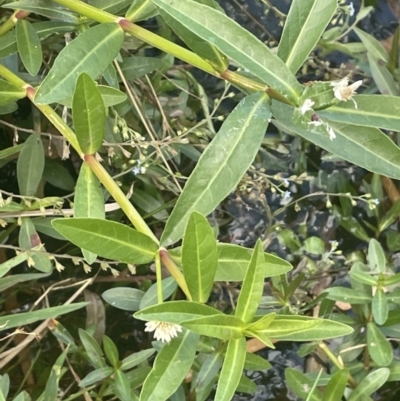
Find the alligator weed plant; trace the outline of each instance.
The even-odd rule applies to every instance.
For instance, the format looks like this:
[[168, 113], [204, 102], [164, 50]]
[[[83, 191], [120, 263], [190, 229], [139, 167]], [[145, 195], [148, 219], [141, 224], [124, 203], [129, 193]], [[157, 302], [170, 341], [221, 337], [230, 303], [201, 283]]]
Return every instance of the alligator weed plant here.
[[[8, 123], [16, 143], [0, 151], [3, 166], [16, 158], [18, 190], [0, 192], [1, 241], [5, 249], [17, 249], [21, 252], [0, 265], [0, 288], [16, 301], [12, 288], [21, 283], [43, 283], [44, 290], [29, 312], [22, 304], [0, 317], [2, 331], [0, 399], [37, 400], [207, 400], [213, 390], [215, 401], [231, 400], [236, 392], [254, 393], [256, 386], [242, 371], [268, 369], [270, 363], [250, 351], [254, 342], [273, 349], [278, 341], [301, 341], [304, 356], [318, 349], [326, 354], [328, 370], [314, 377], [288, 368], [287, 385], [303, 400], [366, 400], [387, 381], [400, 380], [400, 364], [387, 337], [398, 338], [399, 280], [379, 243], [366, 232], [357, 232], [369, 246], [367, 262], [360, 257], [350, 268], [351, 288], [331, 287], [301, 307], [291, 302], [305, 275], [289, 280], [290, 262], [264, 251], [265, 245], [260, 238], [253, 249], [218, 241], [208, 217], [238, 185], [260, 151], [270, 122], [281, 132], [304, 139], [331, 154], [388, 180], [400, 178], [400, 149], [386, 132], [399, 131], [398, 54], [397, 41], [390, 56], [372, 37], [354, 26], [372, 10], [364, 6], [349, 25], [354, 8], [337, 4], [337, 0], [293, 0], [276, 53], [227, 16], [214, 0], [90, 0], [24, 0], [2, 2], [2, 24], [0, 28], [0, 114], [10, 116], [19, 108], [32, 104], [31, 116], [18, 126]], [[112, 287], [101, 295], [112, 307], [134, 312], [132, 321], [157, 340], [126, 357], [111, 338], [106, 335], [93, 308], [105, 307], [88, 288], [99, 276], [58, 287], [68, 271], [60, 261], [69, 258], [89, 273], [93, 265], [117, 275], [122, 264], [133, 273], [155, 271], [155, 283], [144, 288]], [[346, 76], [326, 81], [300, 83], [296, 76], [315, 48], [349, 50], [339, 36], [354, 29], [360, 37], [359, 56], [365, 56], [382, 95], [357, 95], [363, 80], [350, 81]], [[41, 384], [28, 389], [35, 360], [22, 371], [24, 379], [13, 383], [12, 364], [49, 327], [61, 351], [50, 366], [36, 366], [44, 371]], [[193, 76], [174, 60], [204, 71], [237, 91], [233, 95], [240, 100], [216, 131], [213, 126], [218, 104], [211, 114], [207, 97]], [[215, 282], [241, 282], [240, 292], [228, 312], [207, 304]], [[379, 228], [374, 230], [377, 237], [395, 222], [399, 214], [398, 202], [386, 214], [375, 208]], [[353, 233], [352, 216], [338, 207], [331, 210], [343, 227]], [[159, 35], [142, 27], [139, 22], [153, 18], [168, 30]], [[62, 254], [47, 250], [40, 235], [56, 239]], [[266, 277], [273, 291], [266, 308], [260, 308]], [[75, 325], [68, 329], [54, 318], [72, 312]], [[59, 160], [68, 159], [79, 172], [76, 182]], [[84, 331], [78, 310], [84, 306], [92, 318]], [[182, 173], [174, 169], [183, 157], [195, 167]], [[45, 181], [64, 191], [54, 196], [46, 196]], [[134, 177], [135, 185], [124, 192], [123, 179], [126, 174]], [[327, 28], [333, 19], [344, 21], [341, 29]], [[151, 58], [145, 50], [156, 48], [163, 53]], [[196, 125], [193, 117], [200, 110], [206, 117]], [[57, 291], [76, 291], [65, 301]], [[25, 334], [20, 328], [44, 320]], [[341, 207], [354, 201], [346, 191]], [[375, 205], [366, 193], [364, 200], [373, 210]], [[168, 94], [178, 88], [183, 90], [178, 97]], [[73, 303], [84, 292], [85, 302]], [[169, 39], [179, 36], [182, 47]], [[342, 313], [344, 303], [353, 313]], [[188, 96], [190, 89], [197, 95], [195, 100]]]

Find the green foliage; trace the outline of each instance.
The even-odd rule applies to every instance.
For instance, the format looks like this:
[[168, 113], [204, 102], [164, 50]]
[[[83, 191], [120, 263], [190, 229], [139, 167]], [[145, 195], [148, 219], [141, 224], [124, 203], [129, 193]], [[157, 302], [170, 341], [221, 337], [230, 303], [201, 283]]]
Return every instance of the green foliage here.
[[[8, 340], [1, 349], [1, 370], [49, 326], [52, 336], [45, 336], [46, 348], [59, 351], [46, 354], [30, 344], [31, 363], [22, 384], [10, 363], [9, 375], [0, 376], [0, 399], [29, 400], [118, 399], [122, 401], [207, 400], [216, 385], [215, 400], [231, 400], [236, 392], [254, 393], [256, 386], [242, 371], [270, 369], [268, 361], [248, 351], [253, 342], [272, 349], [280, 341], [302, 342], [302, 356], [318, 350], [328, 358], [329, 374], [312, 375], [287, 368], [286, 383], [300, 399], [325, 401], [370, 399], [387, 381], [400, 381], [400, 367], [389, 338], [399, 336], [400, 274], [396, 272], [388, 251], [400, 250], [400, 237], [393, 227], [400, 215], [398, 195], [389, 184], [400, 177], [400, 151], [396, 141], [381, 129], [399, 132], [398, 31], [390, 54], [375, 38], [354, 26], [372, 10], [364, 6], [350, 26], [350, 9], [334, 0], [293, 0], [276, 52], [225, 14], [215, 0], [154, 0], [134, 1], [23, 0], [1, 4], [8, 13], [0, 28], [0, 114], [9, 114], [4, 126], [10, 129], [13, 145], [1, 143], [0, 168], [9, 167], [16, 158], [15, 184], [0, 189], [0, 290], [5, 292], [0, 323], [6, 338], [22, 333], [15, 328], [28, 327], [27, 338], [12, 348]], [[296, 72], [311, 67], [310, 56], [317, 46], [326, 52], [338, 50], [351, 55], [372, 78], [380, 94], [358, 94], [362, 80], [350, 85], [346, 77], [302, 83]], [[264, 208], [258, 219], [268, 218], [268, 227], [254, 237], [255, 249], [224, 242], [229, 210], [221, 206], [232, 192], [250, 197], [254, 190]], [[323, 199], [330, 218], [361, 243], [362, 251], [343, 256], [338, 244], [309, 232], [300, 213], [303, 202], [315, 195]], [[320, 168], [319, 159], [333, 163], [342, 159], [374, 174], [366, 175], [358, 187], [343, 171], [331, 176]], [[221, 79], [211, 93], [186, 67], [190, 65]], [[349, 286], [320, 282], [348, 269]], [[27, 118], [12, 114], [26, 97], [34, 107]], [[133, 23], [155, 17], [159, 27], [155, 33]], [[323, 189], [300, 197], [295, 194], [305, 184]], [[275, 239], [286, 258], [265, 252]], [[229, 304], [215, 301], [222, 287], [229, 290]], [[293, 153], [293, 169], [275, 155]], [[340, 41], [353, 29], [361, 43]], [[122, 345], [125, 336], [134, 337], [135, 351]], [[38, 385], [24, 386], [33, 371]], [[386, 208], [382, 183], [393, 205]], [[145, 332], [154, 332], [155, 342], [145, 341]], [[280, 199], [277, 208], [266, 193]], [[329, 347], [326, 341], [335, 338], [338, 347]], [[153, 48], [163, 51], [164, 55], [151, 56]], [[361, 206], [365, 216], [359, 217], [354, 208]], [[175, 34], [188, 48], [175, 44]], [[123, 317], [105, 325], [112, 315]], [[73, 302], [83, 293], [86, 302]], [[319, 154], [315, 160], [307, 160], [309, 154]], [[29, 396], [23, 389], [35, 387]], [[86, 306], [86, 318], [79, 314]], [[61, 315], [64, 325], [54, 319]], [[277, 136], [265, 135], [274, 129]]]

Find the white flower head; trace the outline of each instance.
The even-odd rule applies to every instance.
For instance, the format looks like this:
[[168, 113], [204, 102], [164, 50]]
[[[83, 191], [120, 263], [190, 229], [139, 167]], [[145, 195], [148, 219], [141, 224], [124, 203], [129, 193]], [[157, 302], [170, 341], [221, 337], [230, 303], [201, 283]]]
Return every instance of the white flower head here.
[[357, 81], [350, 85], [349, 84], [349, 79], [346, 77], [341, 80], [336, 82], [332, 82], [331, 85], [333, 88], [334, 94], [337, 99], [341, 101], [346, 101], [350, 99], [355, 103], [357, 109], [357, 106], [352, 96], [356, 94], [356, 90], [360, 87], [363, 82], [362, 80]]
[[300, 107], [300, 112], [303, 116], [307, 111], [312, 110], [313, 105], [314, 107], [315, 102], [310, 99], [306, 99], [302, 105]]
[[177, 337], [179, 332], [182, 332], [182, 328], [180, 325], [176, 324], [158, 321], [150, 321], [145, 324], [145, 331], [150, 332], [154, 331], [154, 336], [156, 340], [169, 343], [173, 339], [171, 338]]
[[354, 7], [353, 2], [350, 2], [349, 7], [348, 5], [349, 9], [349, 14], [351, 18], [355, 13], [355, 11]]

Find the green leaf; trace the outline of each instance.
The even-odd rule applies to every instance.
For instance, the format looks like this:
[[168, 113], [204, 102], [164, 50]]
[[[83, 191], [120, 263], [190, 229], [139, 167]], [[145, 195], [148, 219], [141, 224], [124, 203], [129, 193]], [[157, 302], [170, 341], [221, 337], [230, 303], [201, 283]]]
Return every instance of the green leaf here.
[[92, 79], [96, 79], [99, 75], [103, 73], [119, 52], [123, 41], [124, 36], [123, 31], [117, 23], [102, 23], [83, 32], [59, 53], [50, 71], [45, 78], [35, 96], [35, 102], [42, 104], [48, 104], [62, 100], [71, 96], [74, 90], [76, 81], [78, 77], [82, 72], [86, 72]]
[[95, 370], [86, 375], [79, 383], [80, 388], [81, 387], [87, 387], [99, 382], [101, 382], [108, 377], [114, 372], [114, 369], [110, 367], [106, 366], [107, 367], [102, 367]]
[[276, 315], [275, 317], [266, 329], [259, 331], [272, 339], [277, 339], [287, 341], [315, 341], [344, 336], [352, 333], [353, 329], [345, 324], [330, 320], [324, 319], [318, 319], [302, 316]]
[[347, 401], [363, 401], [366, 396], [370, 396], [377, 390], [384, 385], [388, 378], [390, 374], [390, 370], [387, 368], [380, 368], [371, 372], [363, 379], [359, 383], [356, 389], [353, 391]]
[[152, 72], [158, 69], [162, 69], [166, 63], [162, 58], [149, 57], [131, 56], [132, 57], [123, 58], [123, 62], [121, 65], [121, 67], [123, 74], [127, 80], [134, 80]]
[[217, 314], [224, 315], [219, 310], [203, 304], [194, 302], [184, 301], [169, 301], [171, 302], [156, 305], [143, 309], [135, 313], [134, 316], [136, 319], [148, 321], [155, 320], [165, 322], [178, 324], [191, 319], [195, 319], [199, 317], [216, 315]]
[[304, 63], [322, 35], [336, 11], [337, 7], [337, 0], [294, 0], [291, 5], [285, 24], [279, 45], [277, 54], [285, 63], [290, 69], [292, 73], [296, 73]]
[[244, 367], [244, 369], [249, 370], [257, 371], [266, 370], [271, 368], [271, 364], [264, 358], [256, 354], [249, 352], [247, 352]]
[[375, 58], [380, 59], [385, 62], [385, 63], [389, 61], [389, 56], [382, 44], [375, 38], [371, 35], [355, 27], [354, 32], [358, 35], [368, 52], [374, 56]]
[[87, 354], [88, 359], [94, 368], [98, 369], [106, 367], [105, 361], [103, 357], [103, 353], [99, 345], [93, 337], [83, 329], [78, 329], [79, 336], [83, 346]]
[[359, 270], [354, 270], [356, 269], [352, 268], [349, 273], [351, 278], [360, 283], [372, 286], [376, 286], [377, 284], [377, 278], [376, 278], [372, 275]]
[[[75, 190], [74, 205], [74, 216], [78, 218], [83, 217], [105, 219], [104, 199], [103, 192], [98, 179], [87, 164], [83, 163], [80, 171]], [[82, 252], [87, 262], [91, 264], [96, 260], [97, 255], [82, 248]]]
[[109, 361], [114, 368], [116, 368], [119, 360], [119, 355], [118, 350], [115, 344], [114, 343], [108, 336], [104, 335], [103, 338], [103, 345], [105, 353]]
[[357, 103], [357, 109], [352, 101], [341, 102], [324, 110], [320, 110], [316, 113], [321, 117], [326, 118], [332, 121], [348, 124], [352, 124], [370, 127], [381, 128], [395, 131], [399, 131], [400, 115], [395, 111], [400, 108], [400, 100], [398, 96], [380, 95], [356, 95], [352, 98]]
[[389, 309], [387, 299], [383, 289], [384, 288], [378, 287], [373, 297], [371, 306], [372, 308], [372, 314], [376, 323], [380, 325], [383, 325], [386, 321], [388, 317], [389, 311]]
[[135, 0], [131, 5], [125, 14], [125, 18], [130, 21], [135, 22], [152, 18], [158, 15], [158, 11], [156, 7], [151, 0]]
[[31, 76], [34, 76], [38, 73], [42, 63], [42, 52], [41, 43], [38, 35], [36, 31], [30, 22], [24, 19], [18, 19], [16, 25], [16, 39], [17, 43], [18, 51], [20, 55], [22, 63]]
[[[17, 100], [25, 97], [26, 95], [26, 89], [24, 88], [17, 87], [11, 84], [6, 81], [0, 79], [0, 105], [6, 105], [6, 104]], [[21, 145], [16, 145], [19, 146]]]
[[31, 134], [25, 142], [18, 159], [17, 166], [17, 175], [20, 194], [26, 196], [34, 196], [41, 180], [44, 168], [45, 159], [43, 146], [40, 135], [36, 134]]
[[[211, 43], [224, 54], [264, 82], [283, 94], [296, 103], [301, 91], [301, 86], [288, 67], [259, 40], [226, 15], [205, 5], [188, 0], [152, 0], [158, 7], [203, 39]], [[267, 113], [264, 118], [268, 119]]]
[[207, 216], [234, 188], [253, 161], [264, 136], [270, 114], [264, 93], [256, 93], [243, 99], [224, 122], [219, 132], [201, 156], [197, 165], [188, 180], [168, 220], [161, 239], [162, 245], [170, 245], [181, 239], [188, 219], [193, 209]]
[[308, 378], [302, 373], [295, 369], [287, 368], [285, 371], [285, 375], [286, 383], [295, 394], [299, 397], [304, 400], [313, 401], [322, 401], [322, 396], [321, 392], [317, 389], [311, 392], [309, 391], [313, 388], [314, 382]]
[[122, 401], [132, 401], [138, 399], [133, 397], [130, 386], [129, 380], [126, 374], [119, 369], [116, 369], [114, 375], [114, 379], [115, 383], [113, 387], [114, 389], [115, 395]]
[[136, 311], [140, 309], [140, 303], [144, 295], [143, 291], [138, 289], [126, 287], [115, 287], [117, 288], [112, 288], [102, 293], [102, 297], [106, 302], [115, 307], [119, 309], [130, 311]]
[[221, 350], [209, 354], [202, 362], [200, 370], [195, 378], [195, 382], [194, 386], [196, 394], [196, 399], [202, 400], [206, 399], [210, 392], [211, 392], [211, 388], [214, 384], [217, 378], [217, 375], [222, 365], [224, 358]]
[[217, 245], [213, 231], [207, 219], [201, 214], [193, 211], [188, 221], [183, 239], [182, 252], [182, 259], [183, 273], [191, 295], [194, 301], [205, 303], [208, 299], [213, 285], [215, 273], [218, 265], [218, 256]]
[[72, 13], [59, 5], [49, 1], [45, 0], [19, 0], [21, 1], [12, 2], [4, 5], [4, 7], [9, 8], [16, 10], [22, 10], [27, 11], [47, 17], [50, 19], [57, 19], [66, 22], [74, 23], [77, 25], [79, 24], [79, 20], [78, 16]]
[[55, 318], [58, 316], [74, 311], [83, 307], [88, 304], [85, 302], [82, 302], [69, 305], [64, 305], [23, 313], [19, 313], [11, 315], [0, 316], [0, 327], [2, 327], [2, 330], [6, 330], [17, 327], [22, 326], [28, 325], [37, 321]]
[[229, 341], [219, 379], [215, 399], [219, 401], [231, 401], [241, 378], [246, 356], [246, 340], [243, 336], [242, 338], [234, 339]]
[[380, 367], [387, 366], [392, 362], [393, 358], [393, 351], [392, 346], [381, 331], [374, 322], [368, 322], [367, 325], [367, 344], [369, 353], [373, 361]]
[[122, 363], [120, 368], [123, 370], [129, 370], [145, 361], [153, 355], [156, 350], [154, 348], [150, 348], [150, 349], [143, 350], [132, 354], [125, 358], [121, 361]]
[[384, 95], [390, 95], [397, 96], [400, 94], [399, 87], [397, 83], [388, 69], [382, 62], [382, 60], [374, 57], [371, 53], [367, 53], [367, 56], [372, 76], [380, 92]]
[[[137, 206], [148, 214], [153, 214], [152, 212], [160, 208], [164, 204], [148, 193], [139, 189], [135, 188], [133, 191], [131, 198], [132, 202]], [[162, 210], [154, 214], [154, 217], [159, 220], [166, 220], [168, 217], [168, 213], [166, 210]]]
[[381, 219], [379, 223], [379, 231], [380, 233], [393, 224], [395, 221], [400, 215], [400, 199], [394, 203], [390, 209]]
[[49, 276], [49, 273], [25, 273], [21, 274], [15, 274], [9, 275], [6, 277], [0, 279], [0, 292], [5, 290], [19, 283], [33, 280], [37, 280]]
[[243, 336], [244, 323], [238, 317], [221, 314], [217, 314], [219, 315], [205, 316], [196, 319], [192, 319], [181, 323], [182, 326], [187, 328], [202, 335], [221, 339], [222, 340], [230, 340], [239, 338]]
[[123, 102], [127, 99], [127, 95], [121, 91], [115, 88], [107, 86], [102, 85], [98, 85], [97, 88], [99, 91], [103, 101], [105, 107], [110, 107], [119, 104]]
[[386, 273], [386, 259], [385, 254], [382, 247], [378, 241], [372, 238], [369, 243], [368, 252], [368, 261], [371, 271], [378, 273]]
[[55, 217], [40, 217], [31, 219], [31, 220], [34, 225], [37, 231], [53, 238], [55, 238], [61, 240], [65, 240], [65, 238], [61, 235], [52, 227], [51, 222]]
[[[21, 225], [19, 235], [19, 246], [24, 250], [29, 250], [42, 244], [39, 236], [36, 231], [34, 226], [30, 218], [25, 217], [21, 219]], [[46, 251], [43, 246], [40, 251], [32, 252], [31, 259], [33, 260], [35, 269], [45, 273], [51, 272], [52, 268], [52, 264], [48, 255], [44, 252]]]
[[379, 130], [375, 128], [329, 122], [336, 135], [336, 139], [330, 140], [323, 126], [315, 127], [311, 127], [306, 120], [300, 124], [293, 121], [295, 109], [282, 103], [273, 101], [272, 105], [272, 109], [274, 116], [278, 121], [273, 123], [286, 132], [293, 134], [297, 134], [328, 151], [348, 161], [364, 168], [370, 171], [395, 178], [400, 178], [400, 150], [389, 137], [384, 134]]
[[323, 396], [322, 401], [341, 401], [346, 388], [349, 375], [349, 369], [342, 369], [333, 374], [326, 387]]
[[145, 380], [140, 396], [140, 401], [164, 401], [170, 397], [179, 387], [189, 371], [195, 358], [197, 345], [199, 338], [197, 334], [184, 330], [183, 335], [173, 339], [172, 341], [164, 346], [155, 359], [153, 367], [150, 373]]
[[157, 250], [158, 246], [151, 238], [139, 232], [134, 229], [119, 223], [100, 219], [84, 218], [70, 218], [68, 219], [56, 219], [52, 221], [52, 226], [66, 238], [76, 245], [91, 252], [96, 253], [103, 257], [127, 263], [138, 264], [144, 264], [152, 261]]
[[257, 310], [262, 296], [264, 285], [264, 280], [266, 268], [265, 267], [263, 249], [261, 240], [258, 240], [248, 267], [242, 286], [237, 303], [237, 307], [235, 312], [235, 316], [242, 320], [245, 324], [251, 322]]
[[58, 357], [51, 369], [50, 375], [47, 380], [44, 392], [41, 395], [38, 399], [38, 401], [59, 401], [59, 382], [61, 378], [63, 373], [62, 366], [64, 362], [68, 352], [69, 347], [66, 347], [62, 354]]
[[[205, 40], [193, 33], [190, 29], [186, 27], [174, 18], [174, 15], [171, 15], [160, 8], [160, 15], [174, 32], [178, 36], [182, 39], [191, 50], [211, 64], [217, 71], [224, 72], [227, 68], [229, 64], [229, 59], [213, 45], [211, 41]], [[217, 7], [213, 7], [214, 3], [206, 0], [194, 0], [197, 3], [205, 5], [213, 9]]]
[[[247, 248], [232, 244], [218, 243], [218, 249], [219, 253], [218, 262], [218, 268], [214, 280], [217, 281], [243, 281], [245, 276], [250, 259], [252, 250]], [[284, 274], [293, 268], [290, 263], [272, 254], [264, 253], [265, 263], [265, 277], [271, 277]]]
[[345, 302], [353, 304], [364, 304], [372, 301], [372, 297], [370, 294], [361, 292], [350, 288], [340, 287], [332, 287], [326, 290], [328, 294], [327, 298], [332, 300]]
[[64, 165], [61, 160], [55, 159], [45, 158], [45, 167], [43, 173], [43, 177], [47, 182], [56, 187], [62, 189], [66, 191], [73, 192], [75, 185], [75, 179], [71, 175], [69, 171]]
[[115, 14], [128, 7], [132, 2], [132, 0], [114, 0], [111, 2], [108, 0], [90, 0], [90, 4], [95, 7], [101, 10], [107, 11], [108, 13]]
[[[158, 285], [156, 281], [146, 292], [143, 296], [140, 302], [139, 308], [135, 309], [137, 310], [142, 309], [158, 304]], [[173, 277], [169, 277], [162, 280], [162, 288], [163, 300], [168, 298], [176, 291], [177, 287], [177, 283]]]
[[97, 86], [88, 74], [82, 72], [78, 78], [75, 89], [72, 102], [72, 110], [74, 126], [78, 142], [84, 154], [93, 154], [99, 150], [104, 139], [106, 114], [103, 100]]
[[27, 252], [21, 252], [16, 256], [0, 264], [0, 277], [2, 277], [6, 274], [7, 274], [10, 269], [27, 260], [31, 253]]

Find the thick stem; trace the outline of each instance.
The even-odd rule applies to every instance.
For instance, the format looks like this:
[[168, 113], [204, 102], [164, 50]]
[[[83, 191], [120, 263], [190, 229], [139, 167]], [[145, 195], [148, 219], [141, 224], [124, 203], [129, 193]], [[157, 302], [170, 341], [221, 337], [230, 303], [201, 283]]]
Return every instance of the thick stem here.
[[62, 5], [67, 8], [77, 13], [93, 20], [102, 23], [113, 22], [117, 22], [121, 18], [114, 15], [85, 3], [79, 0], [52, 0], [55, 2]]
[[120, 188], [109, 174], [104, 168], [96, 159], [94, 155], [85, 155], [84, 160], [99, 179], [110, 194], [120, 206], [134, 226], [138, 231], [148, 236], [158, 244], [160, 242], [150, 229], [143, 219], [130, 202]]
[[171, 258], [167, 250], [163, 249], [160, 249], [159, 253], [161, 258], [161, 260], [164, 265], [168, 270], [173, 278], [175, 279], [179, 286], [185, 294], [188, 299], [188, 300], [192, 300], [192, 298], [184, 277], [182, 273]]

